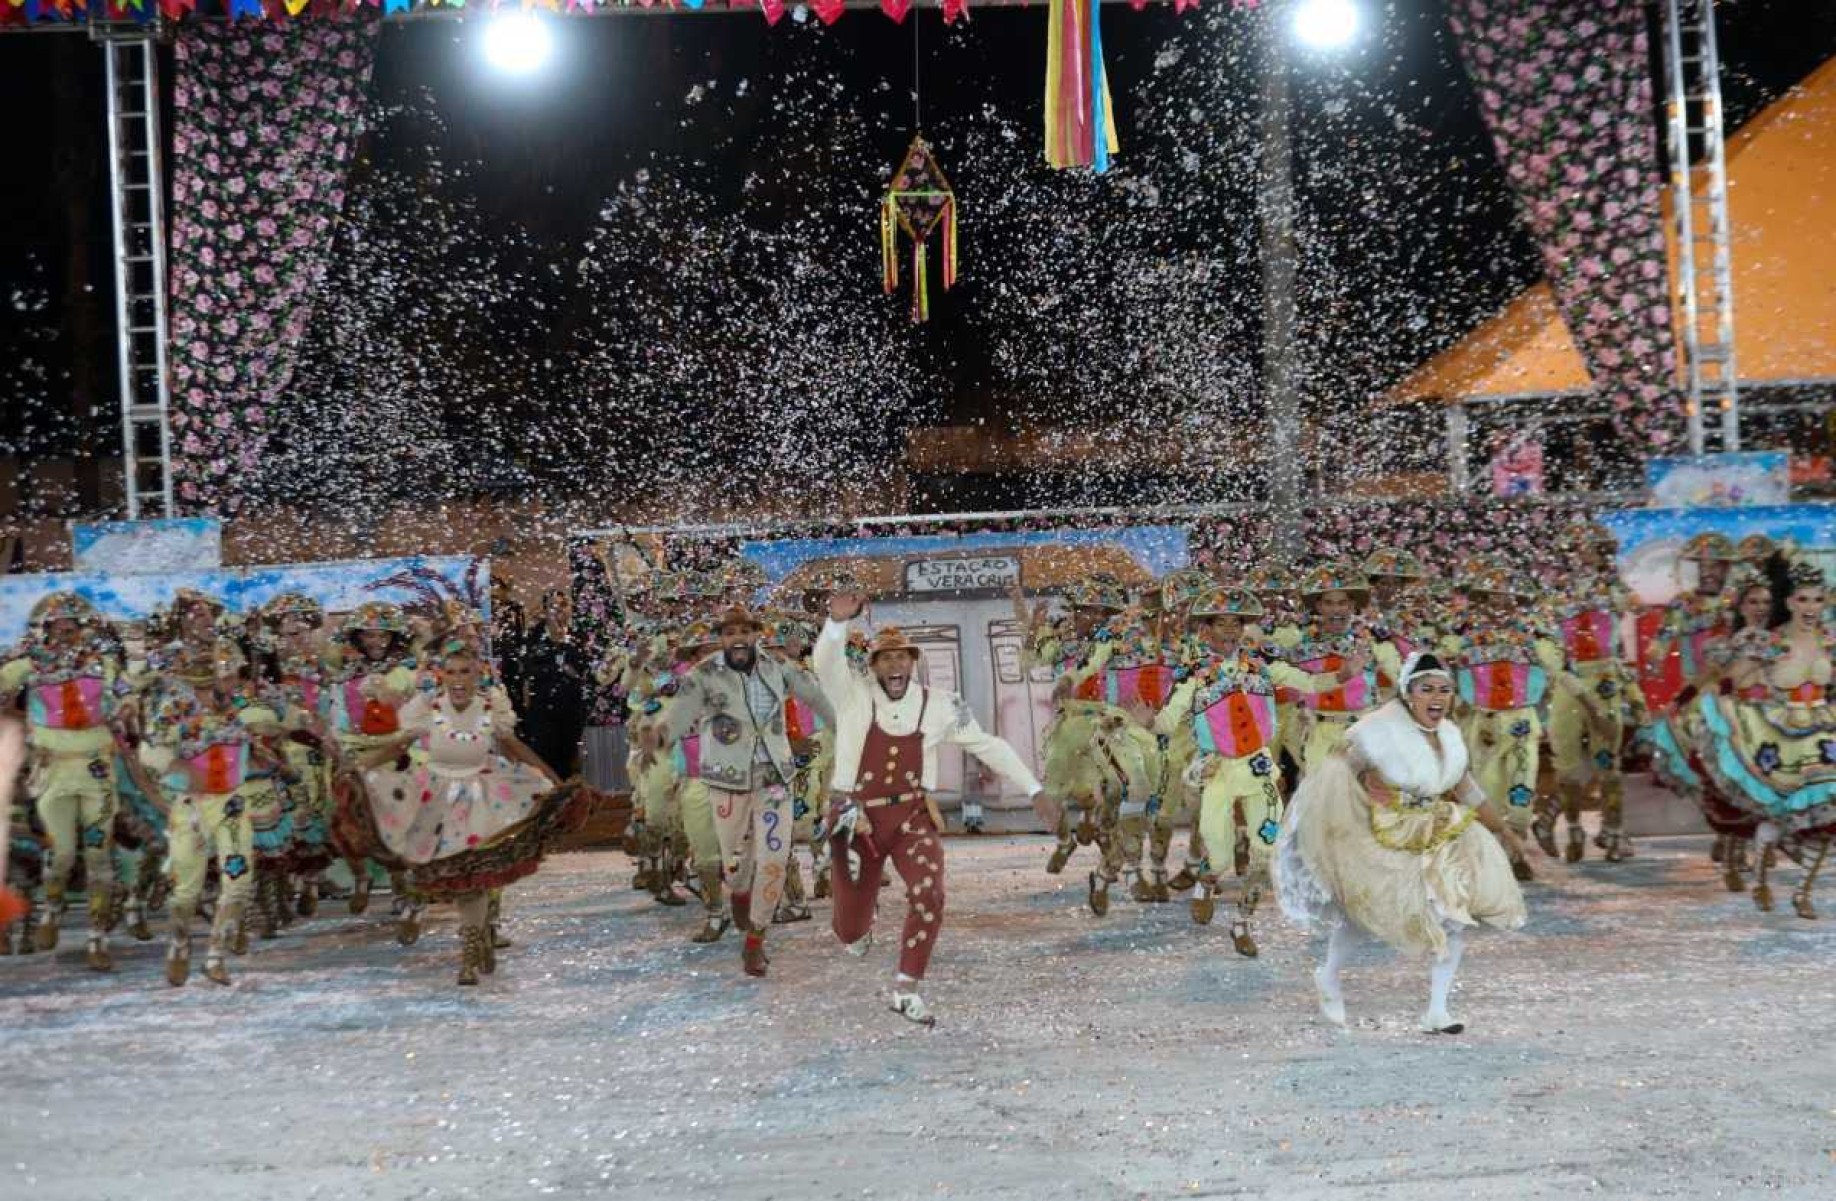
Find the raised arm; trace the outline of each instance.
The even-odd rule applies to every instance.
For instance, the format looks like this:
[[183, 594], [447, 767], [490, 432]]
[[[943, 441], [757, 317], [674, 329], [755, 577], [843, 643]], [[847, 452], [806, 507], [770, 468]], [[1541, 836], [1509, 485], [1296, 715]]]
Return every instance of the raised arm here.
[[838, 593], [830, 596], [828, 617], [812, 651], [812, 660], [815, 676], [832, 707], [837, 709], [861, 695], [867, 686], [848, 666], [846, 655], [848, 624], [864, 609], [865, 597], [858, 593]]
[[950, 703], [950, 724], [944, 735], [944, 740], [959, 745], [1002, 778], [1023, 790], [1029, 798], [1043, 791], [1043, 787], [1009, 743], [982, 730], [960, 695], [948, 694]]

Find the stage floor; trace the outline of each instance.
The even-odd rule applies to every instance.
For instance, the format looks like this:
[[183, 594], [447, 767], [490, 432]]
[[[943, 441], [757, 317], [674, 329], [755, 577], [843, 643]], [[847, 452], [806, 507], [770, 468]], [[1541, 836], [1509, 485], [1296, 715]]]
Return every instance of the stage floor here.
[[[991, 837], [950, 842], [950, 922], [933, 968], [937, 1029], [912, 1028], [883, 1009], [892, 930], [864, 964], [844, 955], [819, 920], [775, 931], [770, 980], [741, 977], [736, 942], [690, 947], [696, 909], [663, 910], [628, 889], [628, 863], [614, 852], [563, 855], [511, 894], [500, 974], [473, 991], [454, 988], [454, 918], [440, 909], [416, 948], [397, 947], [387, 917], [321, 917], [253, 950], [232, 987], [163, 985], [159, 943], [127, 946], [112, 977], [84, 973], [80, 936], [50, 958], [0, 959], [0, 1195], [43, 1201], [585, 1197], [767, 1198], [1283, 1198], [1831, 1197], [1836, 1161], [1836, 888], [1824, 922], [1756, 913], [1749, 899], [1721, 891], [1699, 837], [1646, 841], [1632, 864], [1546, 867], [1523, 934], [1476, 936], [1453, 1005], [1470, 1032], [1440, 1039], [1413, 1031], [1425, 997], [1425, 967], [1369, 948], [1346, 975], [1354, 1028], [1335, 1032], [1314, 1018], [1309, 940], [1269, 912], [1257, 962], [1232, 954], [1225, 922], [1197, 929], [1182, 906], [1118, 905], [1101, 921], [1083, 907], [1084, 850], [1064, 878], [1044, 876], [1045, 839]], [[896, 922], [904, 900], [890, 889], [883, 909]]]

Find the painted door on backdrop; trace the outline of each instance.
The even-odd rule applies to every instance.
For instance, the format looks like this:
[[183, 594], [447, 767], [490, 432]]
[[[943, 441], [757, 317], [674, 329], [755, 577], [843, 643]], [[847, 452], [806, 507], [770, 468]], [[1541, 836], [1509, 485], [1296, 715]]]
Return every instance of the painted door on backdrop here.
[[[1038, 667], [1028, 672], [1024, 663], [1024, 630], [1012, 619], [990, 620], [987, 631], [994, 678], [994, 718], [991, 730], [1011, 744], [1037, 776], [1042, 771], [1045, 734], [1053, 716], [1053, 679], [1049, 668]], [[1020, 795], [1008, 784], [1001, 782], [1002, 795]]]

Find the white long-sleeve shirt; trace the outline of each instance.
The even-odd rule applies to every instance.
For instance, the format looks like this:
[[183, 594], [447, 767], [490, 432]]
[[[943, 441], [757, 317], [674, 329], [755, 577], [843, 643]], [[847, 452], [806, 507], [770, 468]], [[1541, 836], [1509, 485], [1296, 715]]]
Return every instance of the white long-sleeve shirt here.
[[849, 667], [846, 658], [847, 624], [828, 619], [812, 653], [814, 671], [835, 712], [835, 763], [833, 786], [839, 792], [853, 792], [868, 730], [876, 719], [885, 732], [898, 737], [914, 733], [923, 714], [923, 750], [922, 785], [928, 792], [937, 786], [937, 747], [947, 741], [962, 747], [1003, 778], [1032, 797], [1043, 788], [1008, 742], [982, 730], [965, 702], [955, 693], [921, 687], [914, 681], [901, 699], [891, 700], [871, 673], [860, 675]]

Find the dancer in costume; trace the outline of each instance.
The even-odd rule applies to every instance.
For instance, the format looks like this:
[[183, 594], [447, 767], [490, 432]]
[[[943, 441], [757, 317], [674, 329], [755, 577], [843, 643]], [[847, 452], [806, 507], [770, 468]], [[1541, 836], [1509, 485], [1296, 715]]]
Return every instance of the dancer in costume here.
[[1238, 822], [1245, 831], [1244, 884], [1231, 934], [1237, 953], [1251, 958], [1259, 954], [1251, 923], [1268, 878], [1268, 863], [1280, 829], [1282, 801], [1274, 755], [1277, 739], [1275, 691], [1283, 686], [1304, 697], [1334, 690], [1365, 670], [1368, 651], [1355, 651], [1336, 673], [1311, 676], [1282, 661], [1267, 661], [1246, 649], [1243, 636], [1252, 623], [1265, 615], [1254, 593], [1238, 589], [1214, 589], [1194, 601], [1189, 615], [1203, 649], [1185, 668], [1184, 677], [1156, 720], [1156, 731], [1170, 740], [1188, 738], [1194, 749], [1185, 777], [1201, 794], [1197, 839], [1208, 854], [1200, 867], [1199, 893], [1192, 902], [1192, 918], [1202, 925], [1212, 921], [1225, 854], [1236, 847]]
[[[1364, 618], [1375, 644], [1388, 644], [1398, 664], [1417, 651], [1433, 647], [1439, 636], [1424, 589], [1426, 575], [1418, 559], [1410, 552], [1394, 548], [1380, 548], [1368, 554], [1361, 569], [1372, 590]], [[1380, 668], [1377, 679], [1380, 696], [1386, 700], [1397, 694], [1395, 676]]]
[[1709, 643], [1726, 634], [1727, 628], [1723, 591], [1739, 553], [1733, 543], [1720, 533], [1703, 533], [1688, 539], [1678, 556], [1678, 565], [1693, 564], [1695, 579], [1692, 589], [1680, 592], [1666, 607], [1664, 621], [1648, 649], [1649, 662], [1664, 672], [1665, 703], [1694, 688], [1710, 667], [1704, 653]]
[[[1299, 627], [1303, 619], [1296, 595], [1297, 589], [1290, 572], [1280, 567], [1264, 565], [1252, 569], [1246, 579], [1246, 586], [1256, 595], [1264, 610], [1264, 617], [1248, 635], [1248, 640], [1257, 654], [1267, 660], [1279, 658], [1284, 651], [1274, 637], [1279, 630], [1292, 640], [1293, 635], [1285, 632]], [[1277, 746], [1275, 756], [1281, 776], [1284, 795], [1290, 794], [1298, 781], [1310, 723], [1299, 693], [1278, 686], [1276, 693]]]
[[[703, 907], [703, 925], [690, 939], [700, 945], [719, 941], [730, 924], [723, 896], [722, 856], [712, 794], [699, 775], [703, 744], [700, 731], [692, 729], [681, 737], [666, 741], [661, 754], [644, 750], [641, 738], [633, 774], [645, 827], [639, 843], [644, 883], [659, 904], [674, 907], [687, 904], [674, 885], [690, 869]], [[642, 673], [631, 685], [642, 727], [664, 730], [682, 689], [682, 678], [711, 655], [719, 643], [709, 623], [695, 620], [667, 640], [669, 647], [657, 668]]]
[[1370, 603], [1370, 585], [1360, 571], [1341, 565], [1325, 564], [1307, 572], [1300, 589], [1310, 616], [1303, 626], [1278, 628], [1266, 653], [1277, 654], [1308, 676], [1337, 675], [1352, 661], [1363, 666], [1340, 687], [1298, 699], [1309, 729], [1299, 758], [1303, 772], [1337, 750], [1349, 725], [1378, 704], [1378, 676], [1381, 671], [1394, 678], [1401, 665], [1392, 644], [1375, 641], [1360, 614]]
[[908, 1020], [929, 1026], [935, 1021], [920, 991], [942, 928], [945, 900], [945, 860], [940, 836], [943, 826], [930, 795], [936, 783], [937, 747], [946, 741], [961, 747], [1033, 800], [1043, 789], [1008, 743], [982, 731], [961, 697], [915, 683], [918, 649], [896, 629], [881, 629], [870, 645], [868, 675], [856, 674], [846, 662], [847, 625], [863, 611], [865, 595], [857, 592], [830, 597], [828, 617], [813, 654], [816, 673], [835, 710], [836, 750], [831, 808], [826, 826], [833, 840], [835, 902], [832, 921], [835, 934], [855, 955], [864, 955], [870, 946], [885, 861], [890, 860], [905, 882], [908, 905], [890, 1007]]
[[1832, 674], [1831, 635], [1824, 623], [1827, 592], [1820, 570], [1808, 563], [1774, 563], [1771, 629], [1745, 628], [1725, 641], [1718, 657], [1725, 657], [1728, 692], [1703, 690], [1691, 703], [1699, 724], [1698, 760], [1724, 796], [1761, 819], [1755, 836], [1759, 846], [1754, 902], [1763, 911], [1772, 909], [1768, 849], [1775, 844], [1804, 862], [1806, 872], [1791, 900], [1800, 917], [1816, 918], [1811, 892], [1836, 834], [1836, 714], [1827, 698]]
[[114, 872], [111, 854], [118, 801], [114, 779], [118, 712], [129, 691], [116, 646], [102, 634], [100, 617], [87, 600], [72, 592], [59, 592], [40, 600], [29, 617], [31, 629], [18, 655], [0, 666], [0, 696], [9, 707], [23, 690], [32, 768], [27, 790], [34, 796], [46, 843], [45, 907], [35, 934], [37, 949], [55, 950], [69, 882], [80, 852], [84, 863], [90, 926], [85, 958], [90, 969], [104, 972], [113, 968], [108, 946]]
[[1508, 861], [1523, 850], [1471, 773], [1465, 739], [1450, 717], [1456, 688], [1449, 668], [1432, 653], [1417, 653], [1398, 672], [1400, 695], [1350, 727], [1343, 748], [1310, 768], [1290, 807], [1277, 849], [1276, 879], [1282, 911], [1302, 925], [1323, 925], [1329, 932], [1326, 956], [1314, 973], [1321, 1012], [1336, 1025], [1347, 1021], [1341, 973], [1356, 928], [1400, 950], [1432, 954], [1429, 1004], [1419, 1023], [1425, 1032], [1455, 1034], [1465, 1028], [1448, 1009], [1451, 987], [1462, 956], [1466, 929], [1481, 923], [1503, 929], [1519, 929], [1526, 919], [1524, 901]]
[[[1150, 875], [1137, 880], [1136, 900], [1157, 903], [1169, 903], [1174, 892], [1184, 892], [1197, 887], [1204, 873], [1205, 843], [1199, 828], [1200, 788], [1186, 779], [1187, 769], [1198, 752], [1189, 722], [1180, 724], [1169, 733], [1163, 730], [1159, 721], [1167, 707], [1162, 706], [1155, 719], [1161, 770], [1156, 811], [1150, 815]], [[1172, 668], [1174, 686], [1208, 658], [1210, 650], [1192, 626], [1192, 604], [1211, 593], [1216, 586], [1209, 574], [1191, 567], [1170, 572], [1160, 583], [1160, 628], [1156, 634], [1163, 648], [1163, 662]], [[1185, 861], [1178, 873], [1169, 879], [1167, 864], [1175, 831], [1182, 822], [1190, 826]]]
[[1559, 810], [1543, 798], [1531, 830], [1545, 854], [1556, 857], [1555, 825], [1558, 814], [1567, 821], [1566, 863], [1579, 862], [1585, 854], [1586, 835], [1581, 822], [1582, 801], [1590, 788], [1599, 787], [1602, 818], [1598, 841], [1610, 863], [1632, 856], [1632, 842], [1623, 827], [1624, 781], [1619, 765], [1625, 730], [1643, 725], [1643, 692], [1621, 653], [1621, 624], [1633, 603], [1614, 566], [1618, 540], [1597, 521], [1570, 530], [1562, 546], [1572, 558], [1572, 567], [1546, 613], [1553, 631], [1559, 632], [1568, 667], [1585, 687], [1580, 690], [1557, 689], [1548, 701], [1549, 741], [1558, 783]]
[[255, 831], [250, 811], [272, 788], [253, 773], [278, 771], [286, 763], [279, 743], [287, 731], [282, 717], [258, 694], [246, 659], [235, 638], [218, 637], [209, 655], [198, 654], [188, 638], [176, 659], [166, 666], [148, 726], [164, 788], [172, 803], [168, 835], [172, 879], [171, 938], [166, 961], [167, 981], [175, 987], [186, 984], [190, 970], [190, 926], [202, 900], [210, 859], [218, 860], [220, 886], [207, 949], [205, 976], [217, 984], [230, 984], [225, 955], [245, 950], [241, 930], [243, 913], [255, 882]]
[[[262, 609], [268, 648], [260, 658], [270, 686], [279, 690], [288, 728], [283, 748], [288, 768], [285, 786], [292, 798], [293, 844], [284, 870], [298, 879], [297, 914], [308, 918], [316, 913], [324, 870], [332, 861], [331, 828], [334, 815], [324, 713], [329, 700], [321, 634], [324, 623], [324, 611], [317, 601], [300, 593], [285, 593], [271, 599]], [[293, 902], [291, 885], [285, 875], [269, 885], [265, 895], [259, 881], [257, 903], [263, 911], [264, 928], [282, 923]]]
[[490, 925], [490, 894], [531, 873], [560, 838], [586, 820], [591, 792], [577, 783], [564, 785], [540, 756], [516, 738], [514, 706], [501, 687], [482, 687], [483, 665], [477, 651], [463, 639], [446, 640], [438, 651], [438, 689], [412, 697], [399, 711], [400, 732], [364, 753], [361, 761], [379, 835], [395, 859], [405, 866], [408, 885], [418, 900], [454, 901], [460, 914], [461, 955], [457, 983], [469, 987], [496, 970], [496, 943]]
[[[1729, 798], [1700, 764], [1699, 755], [1707, 743], [1697, 704], [1678, 704], [1656, 718], [1644, 733], [1653, 751], [1652, 764], [1655, 777], [1673, 791], [1696, 802], [1715, 838], [1710, 860], [1719, 865], [1725, 888], [1732, 892], [1746, 891], [1746, 874], [1751, 868], [1748, 850], [1761, 822], [1761, 815]], [[1724, 673], [1736, 658], [1729, 641], [1769, 629], [1774, 609], [1772, 586], [1764, 573], [1744, 566], [1728, 590], [1729, 633], [1710, 642], [1703, 651], [1708, 673], [1699, 678], [1700, 692], [1730, 692], [1736, 699], [1758, 704], [1769, 699], [1771, 690], [1762, 677], [1751, 679], [1744, 687], [1736, 688]]]
[[[394, 741], [401, 732], [399, 711], [417, 692], [417, 666], [409, 647], [409, 631], [403, 611], [390, 603], [366, 601], [346, 617], [337, 640], [327, 651], [328, 723], [340, 758], [333, 768], [334, 841], [353, 874], [354, 888], [347, 905], [355, 916], [367, 911], [373, 884], [369, 863], [374, 859], [387, 868], [392, 858], [378, 839], [357, 765], [369, 751]], [[404, 935], [415, 928], [417, 916], [411, 911], [402, 913]]]
[[[1533, 607], [1537, 592], [1530, 579], [1491, 556], [1478, 556], [1463, 568], [1461, 586], [1470, 606], [1459, 628], [1442, 641], [1441, 658], [1452, 670], [1465, 712], [1461, 731], [1472, 758], [1472, 773], [1488, 796], [1499, 802], [1515, 834], [1528, 834], [1535, 815], [1542, 726], [1539, 710], [1554, 687], [1580, 695], [1587, 687], [1567, 669], [1561, 646], [1537, 619]], [[1511, 864], [1520, 882], [1535, 878], [1527, 858], [1513, 851]]]
[[801, 669], [758, 654], [757, 643], [763, 624], [747, 609], [736, 605], [722, 612], [717, 621], [720, 650], [680, 678], [678, 696], [660, 722], [645, 727], [645, 748], [652, 752], [693, 732], [701, 737], [695, 776], [710, 789], [722, 865], [729, 888], [734, 925], [743, 932], [742, 965], [748, 976], [763, 976], [767, 973], [766, 934], [783, 892], [792, 836], [791, 786], [797, 773], [785, 723], [785, 701], [794, 695], [812, 706], [828, 704], [814, 678]]
[[[1029, 612], [1017, 585], [1013, 596], [1016, 619], [1027, 632], [1026, 670], [1044, 666], [1054, 678], [1054, 715], [1043, 739], [1043, 766], [1049, 796], [1062, 798], [1066, 804], [1055, 823], [1058, 841], [1045, 866], [1048, 874], [1061, 874], [1079, 844], [1106, 846], [1110, 837], [1105, 796], [1114, 789], [1114, 775], [1098, 742], [1098, 730], [1104, 723], [1102, 707], [1072, 696], [1073, 683], [1085, 662], [1110, 635], [1110, 622], [1127, 608], [1127, 596], [1119, 582], [1099, 572], [1065, 589], [1066, 616], [1049, 622], [1043, 601]], [[1126, 758], [1129, 753], [1127, 740], [1113, 740]], [[1074, 824], [1070, 805], [1079, 807], [1082, 817]], [[1101, 903], [1107, 907], [1106, 890]]]
[[[816, 706], [793, 694], [785, 701], [785, 723], [797, 772], [793, 785], [793, 847], [788, 861], [785, 893], [772, 922], [780, 924], [809, 920], [811, 914], [796, 851], [798, 845], [811, 848], [813, 894], [820, 899], [830, 890], [830, 864], [816, 830], [827, 811], [827, 798], [834, 765], [833, 711], [826, 705]], [[783, 662], [807, 672], [814, 670], [809, 656], [816, 632], [802, 614], [768, 613], [764, 647]]]

